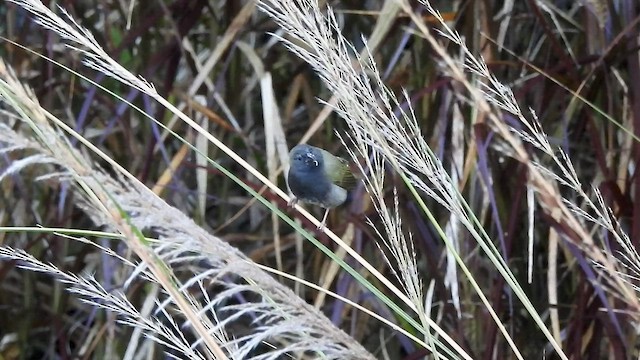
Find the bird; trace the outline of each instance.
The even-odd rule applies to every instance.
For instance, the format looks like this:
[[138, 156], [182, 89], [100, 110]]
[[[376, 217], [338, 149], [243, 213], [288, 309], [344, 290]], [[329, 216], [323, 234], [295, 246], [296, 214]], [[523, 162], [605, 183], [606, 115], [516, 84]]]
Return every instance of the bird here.
[[290, 166], [287, 178], [287, 184], [290, 191], [293, 195], [288, 205], [293, 206], [299, 201], [320, 206], [326, 209], [318, 230], [322, 230], [325, 226], [329, 210], [343, 204], [347, 199], [349, 190], [353, 189], [357, 183], [357, 179], [350, 168], [348, 160], [334, 155], [320, 148], [305, 144], [300, 144], [291, 149], [289, 154]]

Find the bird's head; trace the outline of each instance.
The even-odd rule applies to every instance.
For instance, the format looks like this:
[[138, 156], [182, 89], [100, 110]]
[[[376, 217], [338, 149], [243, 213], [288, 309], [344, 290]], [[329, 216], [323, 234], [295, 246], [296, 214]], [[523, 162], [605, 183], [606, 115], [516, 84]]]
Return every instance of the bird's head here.
[[298, 171], [311, 171], [316, 169], [320, 169], [323, 165], [323, 157], [321, 152], [317, 149], [313, 147], [304, 144], [300, 144], [293, 148], [290, 153], [290, 166]]

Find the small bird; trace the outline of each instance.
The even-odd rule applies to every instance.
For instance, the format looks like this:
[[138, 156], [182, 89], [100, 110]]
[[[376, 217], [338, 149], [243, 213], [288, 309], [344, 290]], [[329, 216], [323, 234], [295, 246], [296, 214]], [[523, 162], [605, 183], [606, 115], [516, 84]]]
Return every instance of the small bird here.
[[289, 153], [290, 161], [290, 167], [287, 178], [287, 184], [290, 190], [294, 195], [289, 202], [289, 206], [295, 205], [298, 200], [307, 203], [318, 205], [326, 209], [319, 230], [323, 229], [330, 209], [343, 204], [347, 199], [348, 191], [355, 187], [357, 180], [351, 171], [347, 160], [333, 155], [323, 149], [305, 144], [301, 144], [294, 147]]

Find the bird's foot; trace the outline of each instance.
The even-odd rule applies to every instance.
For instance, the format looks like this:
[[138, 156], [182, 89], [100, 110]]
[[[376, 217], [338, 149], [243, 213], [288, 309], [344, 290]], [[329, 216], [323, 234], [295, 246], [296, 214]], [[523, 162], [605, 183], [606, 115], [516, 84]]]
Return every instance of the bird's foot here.
[[293, 207], [298, 203], [298, 199], [295, 195], [291, 195], [289, 200], [287, 204], [288, 207]]
[[329, 211], [329, 209], [326, 209], [322, 220], [320, 224], [317, 229], [320, 231], [323, 231], [325, 227], [327, 218]]

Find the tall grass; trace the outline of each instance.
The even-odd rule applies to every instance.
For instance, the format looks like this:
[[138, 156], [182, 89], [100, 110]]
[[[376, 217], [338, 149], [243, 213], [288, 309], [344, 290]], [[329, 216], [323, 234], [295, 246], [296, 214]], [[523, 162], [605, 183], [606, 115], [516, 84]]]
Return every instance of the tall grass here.
[[[256, 9], [253, 2], [221, 8], [193, 2], [193, 9], [236, 11], [211, 52], [180, 34], [195, 19], [186, 16], [175, 21], [172, 35], [188, 60], [178, 66], [195, 70], [188, 90], [172, 97], [116, 60], [75, 17], [60, 7], [57, 14], [36, 1], [16, 1], [41, 27], [59, 36], [61, 42], [99, 75], [93, 78], [49, 59], [93, 95], [96, 88], [132, 109], [127, 122], [92, 128], [72, 120], [77, 107], [62, 103], [66, 112], [49, 113], [32, 90], [3, 62], [0, 71], [0, 96], [6, 107], [0, 136], [7, 165], [0, 179], [16, 189], [37, 185], [47, 191], [37, 195], [44, 200], [55, 194], [56, 203], [31, 205], [35, 216], [14, 215], [3, 229], [9, 241], [0, 250], [13, 286], [29, 272], [52, 276], [70, 294], [47, 293], [58, 319], [75, 310], [65, 326], [48, 328], [49, 340], [5, 326], [22, 356], [65, 354], [127, 358], [160, 351], [177, 358], [416, 358], [568, 358], [600, 356], [611, 350], [619, 359], [634, 354], [634, 337], [623, 335], [639, 323], [636, 284], [640, 258], [618, 217], [633, 212], [621, 199], [633, 202], [631, 181], [598, 184], [601, 178], [610, 178], [614, 164], [623, 178], [632, 177], [631, 152], [610, 150], [618, 142], [634, 147], [628, 117], [632, 108], [625, 75], [614, 65], [610, 75], [624, 92], [623, 112], [610, 115], [590, 98], [598, 94], [595, 85], [587, 96], [579, 94], [591, 79], [580, 79], [584, 69], [573, 70], [567, 75], [584, 83], [561, 81], [558, 70], [534, 64], [546, 56], [557, 56], [565, 67], [580, 64], [573, 46], [576, 13], [529, 3], [539, 24], [520, 24], [511, 17], [522, 8], [501, 8], [498, 31], [488, 24], [490, 11], [480, 3], [459, 11], [455, 26], [426, 1], [416, 8], [403, 1], [385, 3], [368, 37], [344, 21], [354, 16], [310, 0], [257, 1], [257, 25], [271, 17], [270, 32], [317, 75], [327, 92], [320, 90], [305, 71], [287, 82], [288, 69], [265, 65], [265, 53], [280, 46], [250, 34], [238, 35]], [[301, 131], [288, 118], [300, 119], [300, 102], [310, 118], [317, 114], [310, 129], [320, 128], [331, 111], [339, 116], [334, 130], [310, 140], [336, 152], [339, 139], [363, 176], [352, 200], [351, 215], [323, 234], [311, 234], [289, 217], [300, 214], [314, 225], [318, 220], [299, 206], [288, 214], [280, 210], [289, 198], [278, 186], [278, 167], [286, 167], [286, 150]], [[510, 48], [523, 48], [521, 74], [507, 69], [499, 74], [489, 64]], [[163, 157], [162, 165], [149, 163], [132, 172], [136, 160], [113, 144], [141, 149], [133, 139], [148, 135], [146, 158]], [[306, 277], [323, 285], [311, 287], [337, 298], [328, 300], [314, 292], [292, 291], [255, 262], [263, 261], [278, 268], [270, 270], [280, 278], [307, 284]], [[568, 131], [580, 128], [572, 117], [590, 117], [592, 153], [571, 151], [586, 145]], [[617, 14], [586, 9], [583, 16], [602, 26], [580, 30], [593, 38]], [[544, 106], [546, 101], [561, 109], [560, 146], [543, 130], [557, 114]], [[254, 126], [255, 84], [260, 83], [262, 134]], [[223, 117], [207, 109], [194, 94], [206, 88]], [[565, 102], [546, 96], [543, 76], [563, 85], [555, 89]], [[52, 335], [69, 338], [80, 326], [91, 335], [73, 340], [73, 350]], [[228, 50], [222, 80], [212, 81], [210, 72]], [[160, 192], [200, 220], [199, 225], [156, 195]], [[74, 299], [106, 312], [97, 319]], [[43, 296], [25, 287], [16, 292], [26, 299]], [[71, 256], [91, 265], [70, 267], [64, 256]], [[327, 99], [320, 111], [312, 98], [320, 94]], [[122, 36], [109, 24], [108, 40]], [[590, 155], [600, 163], [597, 171], [588, 166]], [[486, 50], [496, 33], [497, 52]], [[281, 118], [278, 105], [290, 90]], [[96, 143], [92, 130], [111, 142]], [[35, 215], [47, 207], [58, 216]], [[176, 163], [196, 164], [193, 169], [175, 168]], [[591, 120], [596, 112], [604, 115], [602, 124]], [[226, 242], [242, 238], [237, 244], [248, 256]], [[281, 61], [296, 63], [283, 52], [278, 52]], [[24, 203], [18, 192], [4, 196]], [[53, 222], [64, 214], [75, 214], [69, 220]], [[195, 208], [188, 206], [193, 183]], [[48, 241], [34, 248], [40, 233]], [[405, 89], [390, 86], [389, 75]], [[135, 65], [135, 55], [119, 58]], [[182, 190], [160, 189], [168, 183]], [[187, 116], [188, 103], [198, 110]], [[381, 58], [390, 65], [380, 72]], [[599, 139], [598, 126], [608, 135]]]

